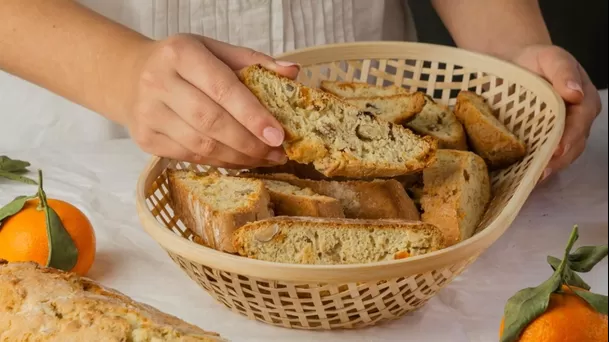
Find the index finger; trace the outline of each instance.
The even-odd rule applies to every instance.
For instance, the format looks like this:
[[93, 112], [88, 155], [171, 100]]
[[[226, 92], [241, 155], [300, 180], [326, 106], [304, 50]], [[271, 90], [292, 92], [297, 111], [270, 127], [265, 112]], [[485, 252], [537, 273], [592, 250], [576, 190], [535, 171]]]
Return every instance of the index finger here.
[[177, 63], [176, 70], [181, 77], [202, 91], [222, 107], [253, 134], [264, 142], [271, 146], [278, 146], [282, 144], [284, 137], [284, 132], [282, 127], [279, 123], [240, 80], [233, 70], [211, 53], [201, 42], [194, 44], [189, 44], [184, 48]]

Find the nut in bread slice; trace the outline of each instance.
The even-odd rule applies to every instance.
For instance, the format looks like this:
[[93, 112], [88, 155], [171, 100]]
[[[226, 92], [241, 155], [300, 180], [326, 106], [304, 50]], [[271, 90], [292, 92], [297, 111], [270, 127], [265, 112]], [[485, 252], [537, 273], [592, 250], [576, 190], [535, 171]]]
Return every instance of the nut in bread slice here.
[[302, 179], [290, 174], [257, 174], [245, 173], [241, 176], [257, 178], [280, 180], [297, 186], [310, 189], [319, 194], [335, 198], [341, 202], [346, 218], [369, 219], [393, 219], [420, 220], [419, 212], [399, 181], [391, 179], [381, 179], [369, 181], [363, 181], [359, 180], [347, 181], [316, 180]]
[[243, 82], [282, 125], [286, 133], [284, 148], [289, 159], [302, 163], [313, 163], [316, 169], [327, 177], [340, 176], [356, 178], [375, 177], [391, 177], [419, 171], [433, 162], [433, 157], [437, 148], [437, 141], [431, 137], [421, 137], [398, 125], [378, 119], [375, 115], [362, 111], [332, 95], [317, 89], [310, 88], [263, 68], [259, 65], [253, 65], [241, 71], [240, 76]]
[[[418, 134], [432, 136], [438, 140], [438, 147], [442, 149], [448, 149], [467, 150], [467, 139], [463, 127], [449, 107], [437, 103], [429, 96], [419, 92], [410, 92], [404, 88], [393, 85], [383, 87], [361, 82], [327, 81], [321, 81], [322, 89], [343, 98], [363, 110], [368, 110], [374, 114], [393, 122], [402, 124]], [[387, 115], [374, 110], [374, 107], [383, 108], [388, 106], [397, 107], [393, 105], [400, 97], [407, 97], [410, 103], [411, 111], [406, 111], [404, 115]], [[370, 104], [375, 107], [368, 106], [367, 97]], [[385, 111], [386, 114], [392, 111]]]
[[493, 115], [492, 109], [483, 97], [471, 91], [461, 91], [458, 96], [455, 108], [455, 113], [458, 119], [463, 125], [467, 133], [472, 150], [482, 157], [491, 169], [497, 169], [505, 167], [521, 160], [527, 154], [527, 149], [526, 145]]
[[435, 225], [443, 231], [447, 244], [452, 245], [468, 238], [474, 234], [486, 210], [491, 197], [491, 188], [487, 166], [481, 157], [472, 152], [452, 150], [439, 150], [437, 156], [437, 160], [433, 165], [423, 171], [423, 191], [421, 195], [422, 221]]
[[421, 222], [398, 220], [366, 220], [293, 217], [274, 217], [245, 225], [235, 232], [233, 240], [235, 248], [240, 255], [261, 260], [283, 263], [328, 265], [335, 264], [353, 264], [368, 263], [406, 258], [410, 256], [422, 255], [445, 247], [441, 231], [433, 225]]
[[334, 198], [318, 194], [309, 188], [296, 186], [284, 181], [268, 179], [262, 179], [270, 195], [271, 202], [273, 203], [273, 210], [275, 215], [321, 217], [344, 217], [343, 209], [340, 202]]
[[243, 224], [273, 216], [269, 194], [261, 180], [227, 176], [220, 174], [201, 175], [191, 171], [167, 169], [171, 205], [175, 213], [190, 230], [201, 239], [204, 245], [222, 251], [234, 253], [231, 238], [233, 232]]

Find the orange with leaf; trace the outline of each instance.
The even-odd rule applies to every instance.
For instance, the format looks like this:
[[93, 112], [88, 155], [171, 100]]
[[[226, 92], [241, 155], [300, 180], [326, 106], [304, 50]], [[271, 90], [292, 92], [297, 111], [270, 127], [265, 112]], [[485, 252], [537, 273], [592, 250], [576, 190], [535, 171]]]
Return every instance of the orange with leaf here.
[[589, 272], [596, 264], [607, 256], [608, 250], [607, 245], [582, 247], [571, 253], [572, 248], [578, 237], [578, 229], [576, 225], [573, 230], [562, 260], [551, 256], [547, 259], [554, 271], [553, 276], [537, 287], [524, 289], [518, 292], [508, 300], [500, 327], [500, 337], [502, 342], [608, 342], [608, 322], [607, 318], [608, 304], [608, 297], [590, 292], [590, 288], [577, 273]]
[[72, 272], [85, 276], [95, 260], [96, 242], [95, 232], [89, 220], [78, 208], [62, 200], [48, 198], [43, 188], [42, 172], [39, 171], [38, 191], [35, 195], [18, 197], [0, 209], [0, 259], [4, 259], [10, 262], [23, 261], [33, 261], [41, 265]]

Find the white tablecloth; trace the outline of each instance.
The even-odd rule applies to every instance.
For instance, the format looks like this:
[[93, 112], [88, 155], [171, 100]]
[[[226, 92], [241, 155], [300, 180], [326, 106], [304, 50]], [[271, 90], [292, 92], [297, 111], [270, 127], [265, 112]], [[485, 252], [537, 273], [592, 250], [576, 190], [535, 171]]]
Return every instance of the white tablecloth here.
[[[140, 227], [134, 204], [134, 191], [137, 177], [149, 158], [127, 139], [87, 145], [46, 147], [38, 150], [4, 151], [0, 146], [0, 154], [30, 161], [33, 169], [42, 168], [45, 175], [45, 186], [48, 196], [66, 200], [80, 207], [90, 218], [96, 230], [98, 241], [97, 258], [89, 276], [130, 296], [207, 329], [216, 331], [233, 341], [350, 341], [454, 341], [496, 341], [498, 326], [506, 299], [522, 288], [539, 284], [552, 273], [545, 260], [548, 254], [561, 256], [573, 224], [580, 225], [580, 238], [578, 245], [608, 243], [607, 202], [608, 151], [607, 146], [607, 91], [602, 94], [605, 109], [596, 123], [587, 152], [574, 165], [536, 190], [532, 195], [511, 228], [467, 270], [419, 311], [395, 322], [357, 331], [311, 332], [290, 330], [252, 321], [231, 312], [216, 302], [184, 274]], [[606, 258], [592, 272], [583, 276], [596, 292], [607, 294], [608, 265]], [[34, 192], [35, 188], [0, 180], [0, 204], [4, 204], [16, 196]]]

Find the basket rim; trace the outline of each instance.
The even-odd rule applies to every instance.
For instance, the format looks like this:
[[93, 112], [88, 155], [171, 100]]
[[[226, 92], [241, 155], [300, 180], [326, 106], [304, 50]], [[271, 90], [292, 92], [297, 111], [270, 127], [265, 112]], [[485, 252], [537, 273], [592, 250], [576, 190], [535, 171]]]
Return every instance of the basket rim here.
[[[488, 248], [509, 228], [532, 191], [559, 143], [563, 133], [566, 113], [565, 105], [562, 99], [547, 81], [525, 69], [494, 57], [457, 48], [424, 43], [404, 42], [355, 42], [323, 45], [296, 50], [282, 55], [276, 58], [288, 58], [296, 55], [304, 66], [331, 62], [328, 57], [321, 58], [319, 52], [323, 50], [326, 55], [341, 56], [333, 60], [396, 58], [400, 51], [408, 47], [408, 58], [417, 58], [416, 54], [424, 54], [426, 60], [431, 60], [426, 54], [434, 56], [451, 55], [450, 63], [461, 65], [476, 70], [495, 69], [511, 77], [502, 77], [511, 81], [518, 79], [534, 86], [536, 95], [543, 91], [549, 101], [553, 100], [556, 107], [555, 126], [549, 134], [546, 142], [538, 150], [522, 180], [516, 187], [512, 197], [493, 221], [484, 229], [468, 239], [446, 248], [423, 255], [403, 259], [361, 264], [331, 265], [310, 265], [279, 263], [253, 259], [221, 252], [201, 245], [179, 236], [159, 223], [146, 206], [146, 189], [152, 184], [168, 165], [170, 161], [166, 158], [153, 156], [139, 175], [136, 187], [136, 207], [141, 224], [145, 231], [165, 250], [197, 263], [216, 269], [245, 276], [291, 282], [347, 283], [371, 281], [409, 276], [446, 267], [468, 258], [473, 258]], [[356, 53], [363, 47], [368, 47], [365, 57]], [[393, 50], [389, 52], [380, 48]], [[353, 55], [348, 59], [345, 55]]]

